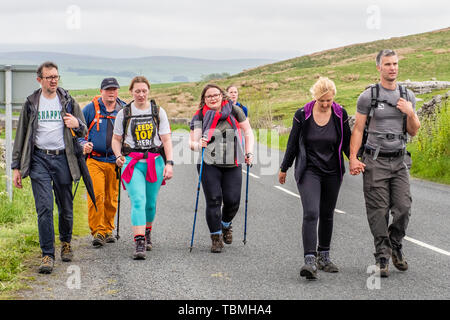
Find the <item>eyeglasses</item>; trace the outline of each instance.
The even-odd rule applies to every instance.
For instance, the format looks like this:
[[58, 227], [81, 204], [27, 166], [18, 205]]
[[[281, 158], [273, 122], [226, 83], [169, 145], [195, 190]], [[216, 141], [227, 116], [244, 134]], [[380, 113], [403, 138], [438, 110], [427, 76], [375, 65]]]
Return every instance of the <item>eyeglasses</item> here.
[[42, 79], [44, 79], [48, 81], [59, 80], [60, 80], [60, 75], [56, 75], [58, 76], [52, 76], [42, 77]]
[[207, 100], [219, 98], [221, 95], [221, 93], [219, 93], [217, 94], [205, 96], [205, 99], [209, 99]]

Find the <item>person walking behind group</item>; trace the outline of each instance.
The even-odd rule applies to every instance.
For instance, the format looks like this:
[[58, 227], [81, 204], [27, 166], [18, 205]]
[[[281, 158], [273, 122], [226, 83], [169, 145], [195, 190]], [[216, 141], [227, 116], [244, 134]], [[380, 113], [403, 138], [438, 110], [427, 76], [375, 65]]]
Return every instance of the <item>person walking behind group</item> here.
[[146, 251], [152, 250], [151, 232], [156, 212], [156, 203], [159, 190], [164, 181], [171, 179], [173, 175], [173, 167], [171, 131], [167, 115], [164, 109], [157, 106], [153, 100], [149, 101], [150, 84], [144, 76], [138, 76], [132, 79], [129, 89], [133, 97], [133, 101], [125, 106], [116, 116], [112, 146], [116, 159], [116, 164], [122, 168], [122, 183], [127, 190], [131, 203], [131, 220], [135, 244], [135, 251], [133, 258], [137, 260], [146, 258]]
[[227, 93], [231, 100], [235, 105], [239, 107], [243, 110], [246, 117], [248, 118], [248, 108], [240, 103], [238, 100], [239, 95], [237, 87], [233, 85], [231, 85], [226, 88]]
[[334, 101], [336, 90], [334, 82], [322, 76], [310, 89], [314, 100], [309, 102], [297, 111], [294, 116], [292, 129], [289, 136], [286, 152], [280, 167], [279, 182], [284, 185], [286, 178], [286, 172], [292, 165], [295, 158], [295, 178], [300, 195], [303, 209], [303, 215], [302, 234], [305, 264], [300, 271], [300, 276], [312, 280], [317, 278], [317, 268], [332, 273], [338, 272], [338, 267], [330, 260], [330, 246], [332, 237], [334, 212], [340, 188], [345, 170], [343, 154], [349, 155], [349, 146], [351, 133], [346, 110]]
[[[363, 172], [363, 186], [368, 222], [374, 239], [376, 264], [379, 268], [381, 277], [389, 277], [389, 260], [391, 256], [394, 266], [401, 271], [407, 271], [408, 265], [402, 250], [402, 241], [405, 235], [410, 216], [411, 198], [409, 179], [409, 172], [405, 160], [409, 156], [406, 151], [407, 134], [412, 136], [416, 135], [420, 127], [420, 122], [415, 112], [415, 97], [413, 92], [397, 84], [397, 79], [399, 67], [397, 54], [392, 50], [381, 50], [376, 57], [376, 67], [380, 75], [380, 82], [366, 89], [358, 98], [354, 129], [351, 140], [349, 164], [351, 174], [356, 175]], [[362, 145], [364, 151], [360, 162], [357, 157]], [[363, 141], [365, 127], [367, 131], [367, 142]], [[393, 217], [393, 222], [389, 225], [389, 211]]]
[[[219, 86], [212, 84], [207, 84], [202, 91], [199, 107], [191, 121], [190, 128], [190, 138], [189, 142], [191, 150], [200, 151], [205, 147], [204, 156], [203, 171], [201, 177], [201, 181], [206, 201], [206, 218], [212, 241], [211, 252], [221, 253], [224, 243], [232, 244], [232, 221], [239, 209], [242, 183], [242, 163], [251, 164], [253, 159], [254, 136], [249, 122], [242, 109], [234, 105], [228, 96]], [[243, 139], [245, 139], [245, 156], [243, 151], [244, 146]], [[200, 164], [197, 169], [200, 170]]]
[[86, 162], [92, 179], [97, 207], [97, 211], [92, 200], [88, 196], [88, 220], [90, 229], [93, 236], [93, 246], [100, 247], [106, 243], [114, 243], [116, 240], [113, 235], [115, 214], [117, 210], [119, 185], [117, 173], [116, 159], [111, 146], [115, 119], [117, 114], [126, 103], [118, 98], [119, 84], [115, 78], [106, 78], [101, 82], [100, 91], [101, 95], [94, 98], [93, 101], [84, 107], [83, 112], [88, 128], [88, 133], [82, 141], [84, 154], [88, 155]]
[[77, 102], [71, 97], [67, 91], [58, 86], [59, 79], [58, 66], [52, 62], [45, 62], [37, 68], [37, 80], [40, 84], [41, 88], [32, 93], [26, 100], [22, 108], [17, 129], [12, 156], [13, 182], [16, 188], [22, 188], [22, 179], [30, 176], [32, 188], [38, 220], [39, 239], [42, 252], [42, 258], [38, 273], [49, 273], [53, 271], [55, 258], [53, 212], [54, 195], [58, 210], [59, 238], [61, 242], [61, 260], [67, 263], [73, 259], [73, 251], [71, 244], [73, 225], [73, 207], [72, 182], [80, 179], [81, 175], [74, 149], [72, 131], [79, 137], [83, 137], [87, 131], [83, 114]]

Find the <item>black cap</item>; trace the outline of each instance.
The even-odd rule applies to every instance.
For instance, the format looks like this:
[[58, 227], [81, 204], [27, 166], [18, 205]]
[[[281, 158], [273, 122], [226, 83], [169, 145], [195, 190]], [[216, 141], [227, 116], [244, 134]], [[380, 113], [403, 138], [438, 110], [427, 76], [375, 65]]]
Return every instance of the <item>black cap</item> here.
[[116, 79], [114, 78], [105, 78], [102, 82], [101, 84], [101, 88], [102, 90], [110, 88], [120, 88], [120, 87]]

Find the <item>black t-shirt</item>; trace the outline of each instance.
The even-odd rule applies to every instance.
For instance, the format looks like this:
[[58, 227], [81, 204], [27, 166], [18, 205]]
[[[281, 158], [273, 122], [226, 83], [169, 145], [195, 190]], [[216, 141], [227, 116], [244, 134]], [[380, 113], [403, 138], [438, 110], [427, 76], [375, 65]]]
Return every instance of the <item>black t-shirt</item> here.
[[334, 122], [331, 115], [327, 124], [323, 126], [320, 126], [315, 122], [312, 113], [309, 123], [308, 128], [305, 133], [305, 143], [307, 159], [307, 167], [317, 171], [318, 170], [323, 173], [328, 174], [339, 174], [339, 167], [336, 149], [337, 148], [338, 138]]

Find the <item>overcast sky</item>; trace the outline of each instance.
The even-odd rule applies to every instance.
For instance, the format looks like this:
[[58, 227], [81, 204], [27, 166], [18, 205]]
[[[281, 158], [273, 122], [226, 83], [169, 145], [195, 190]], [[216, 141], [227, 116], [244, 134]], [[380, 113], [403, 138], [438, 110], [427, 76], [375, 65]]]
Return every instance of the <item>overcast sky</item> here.
[[[125, 57], [151, 55], [172, 55], [214, 59], [241, 58], [267, 58], [280, 60], [345, 45], [436, 30], [450, 26], [450, 4], [441, 0], [374, 0], [370, 1], [360, 0], [337, 1], [325, 0], [312, 1], [296, 0], [187, 0], [71, 0], [23, 0], [5, 1], [0, 2], [0, 51], [29, 50], [72, 52], [113, 57]], [[114, 51], [111, 46], [118, 46]]]

